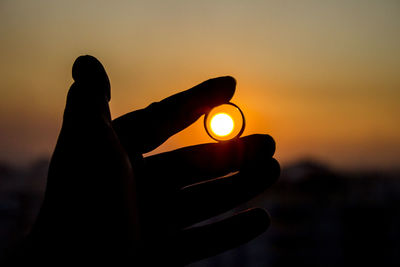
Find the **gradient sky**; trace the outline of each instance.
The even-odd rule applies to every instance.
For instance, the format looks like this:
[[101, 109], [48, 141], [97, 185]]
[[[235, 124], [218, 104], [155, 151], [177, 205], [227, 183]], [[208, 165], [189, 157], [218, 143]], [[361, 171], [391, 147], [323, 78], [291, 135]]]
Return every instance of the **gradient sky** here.
[[[0, 0], [0, 159], [16, 164], [25, 164], [41, 156], [50, 157], [60, 128], [66, 93], [72, 82], [71, 67], [75, 58], [82, 54], [93, 54], [104, 64], [112, 84], [111, 112], [114, 117], [145, 106], [210, 78], [222, 75], [232, 75], [239, 81], [233, 101], [243, 109], [247, 120], [245, 135], [253, 133], [270, 133], [277, 141], [277, 156], [284, 165], [299, 158], [315, 158], [341, 168], [371, 168], [388, 169], [400, 166], [400, 1], [361, 0], [335, 1], [216, 1], [34, 1]], [[200, 121], [166, 142], [158, 151], [163, 151], [187, 145], [211, 141]]]

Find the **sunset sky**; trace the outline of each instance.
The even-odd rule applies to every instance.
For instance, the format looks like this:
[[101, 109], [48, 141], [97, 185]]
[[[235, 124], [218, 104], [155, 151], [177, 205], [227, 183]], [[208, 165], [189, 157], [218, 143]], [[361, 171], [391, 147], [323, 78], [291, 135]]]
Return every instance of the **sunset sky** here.
[[[0, 160], [16, 164], [26, 164], [40, 157], [50, 157], [61, 125], [66, 94], [72, 82], [71, 67], [76, 57], [82, 54], [90, 54], [98, 58], [106, 68], [112, 84], [111, 112], [114, 117], [146, 106], [212, 77], [231, 75], [237, 79], [237, 91], [232, 101], [241, 107], [246, 116], [247, 123], [244, 135], [255, 133], [269, 133], [277, 142], [276, 156], [284, 165], [301, 158], [314, 158], [340, 168], [365, 168], [390, 169], [400, 166], [400, 4], [397, 0], [301, 1], [204, 1], [34, 1], [0, 0]], [[203, 129], [202, 119], [169, 140], [155, 152], [188, 145], [212, 141]]]

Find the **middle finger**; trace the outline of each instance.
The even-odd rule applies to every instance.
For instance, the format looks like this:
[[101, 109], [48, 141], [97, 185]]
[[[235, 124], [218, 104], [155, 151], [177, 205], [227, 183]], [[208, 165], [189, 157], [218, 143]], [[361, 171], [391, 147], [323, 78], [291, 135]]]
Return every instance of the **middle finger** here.
[[187, 147], [147, 157], [144, 159], [145, 165], [145, 170], [149, 178], [156, 183], [160, 181], [165, 185], [165, 179], [170, 179], [167, 183], [170, 188], [179, 189], [189, 185], [225, 175], [240, 170], [242, 167], [260, 157], [272, 157], [275, 151], [275, 143], [271, 136], [266, 135], [257, 134], [226, 142], [205, 144]]

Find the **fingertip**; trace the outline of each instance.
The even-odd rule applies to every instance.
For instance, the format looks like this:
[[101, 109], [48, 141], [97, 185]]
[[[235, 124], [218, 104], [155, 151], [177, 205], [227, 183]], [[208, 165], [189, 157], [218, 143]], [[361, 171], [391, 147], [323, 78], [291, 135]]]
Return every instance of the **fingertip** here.
[[215, 94], [215, 99], [219, 101], [215, 104], [222, 104], [230, 101], [235, 93], [236, 85], [237, 84], [236, 79], [231, 76], [221, 76], [223, 77], [219, 77], [205, 81], [207, 82], [214, 83], [210, 86]]
[[267, 157], [271, 157], [275, 154], [276, 144], [274, 140], [271, 135], [265, 134], [254, 134], [249, 136], [243, 137], [241, 139], [248, 142], [248, 149], [247, 154], [250, 156], [257, 155], [261, 155]]
[[247, 164], [253, 165], [261, 160], [262, 161], [268, 160], [274, 155], [275, 151], [275, 141], [270, 135], [266, 134], [254, 134], [247, 136], [239, 138], [241, 139], [230, 141], [233, 145], [237, 147], [237, 153], [242, 156], [240, 157], [242, 166], [249, 165]]
[[278, 161], [274, 158], [270, 158], [268, 159], [260, 159], [257, 164], [258, 166], [253, 168], [253, 173], [259, 174], [262, 179], [261, 184], [266, 188], [267, 188], [276, 183], [279, 178], [280, 174], [280, 165]]
[[94, 87], [101, 87], [104, 89], [104, 93], [106, 97], [107, 101], [109, 101], [111, 97], [110, 94], [110, 82], [106, 72], [103, 66], [98, 59], [90, 55], [82, 55], [77, 58], [74, 63], [72, 69], [72, 76], [75, 82], [79, 83], [86, 84], [94, 85]]
[[227, 75], [228, 76], [221, 76], [220, 78], [228, 87], [233, 89], [234, 90], [236, 86], [237, 82], [235, 78], [231, 76]]
[[250, 178], [253, 184], [257, 186], [255, 190], [260, 193], [275, 183], [276, 183], [279, 178], [280, 174], [280, 166], [277, 160], [271, 157], [257, 156], [252, 160], [245, 162], [241, 168], [240, 173], [242, 176]]
[[265, 232], [269, 227], [271, 223], [271, 218], [269, 214], [265, 209], [261, 208], [253, 208], [248, 211], [248, 212], [253, 218], [253, 226], [256, 231], [257, 229], [259, 233]]
[[263, 141], [263, 145], [270, 155], [271, 156], [273, 156], [276, 150], [276, 143], [272, 136], [268, 135], [269, 134], [265, 134], [263, 135], [262, 135], [264, 139]]
[[279, 162], [274, 158], [272, 158], [271, 163], [270, 162], [273, 175], [273, 178], [276, 178], [274, 179], [272, 179], [272, 183], [270, 184], [272, 184], [276, 183], [280, 176], [281, 170], [281, 168]]
[[98, 69], [102, 67], [101, 63], [94, 57], [90, 55], [80, 55], [75, 61], [72, 68], [72, 76], [74, 80], [78, 82], [78, 81], [87, 79], [93, 76], [94, 69]]

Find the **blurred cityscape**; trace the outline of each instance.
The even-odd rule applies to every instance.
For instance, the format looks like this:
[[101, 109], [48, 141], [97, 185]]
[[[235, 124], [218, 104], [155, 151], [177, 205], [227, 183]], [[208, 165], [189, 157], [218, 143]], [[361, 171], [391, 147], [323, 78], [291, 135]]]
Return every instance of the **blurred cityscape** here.
[[[245, 245], [222, 254], [190, 265], [194, 267], [201, 266], [285, 266], [295, 265], [314, 266], [372, 265], [383, 266], [400, 266], [400, 172], [369, 172], [357, 171], [351, 172], [337, 171], [315, 161], [304, 160], [283, 168], [279, 181], [257, 198], [236, 209], [241, 211], [247, 207], [259, 206], [267, 209], [272, 218], [272, 224], [267, 232]], [[0, 258], [4, 257], [8, 248], [19, 241], [30, 229], [38, 213], [44, 193], [48, 164], [48, 160], [40, 160], [23, 170], [15, 168], [4, 163], [0, 163]]]

